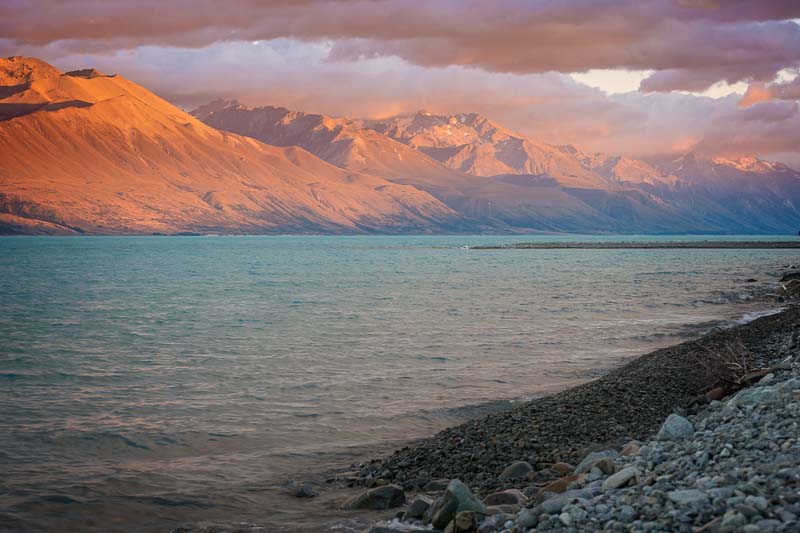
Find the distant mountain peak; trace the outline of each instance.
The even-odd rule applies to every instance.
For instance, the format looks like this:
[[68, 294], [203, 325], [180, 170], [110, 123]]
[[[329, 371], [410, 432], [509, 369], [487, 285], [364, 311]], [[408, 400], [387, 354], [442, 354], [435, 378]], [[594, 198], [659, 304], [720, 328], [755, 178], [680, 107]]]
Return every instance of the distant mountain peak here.
[[402, 115], [383, 120], [363, 121], [366, 126], [420, 151], [452, 169], [479, 176], [499, 176], [516, 175], [549, 176], [562, 185], [589, 188], [618, 188], [618, 183], [601, 176], [576, 158], [577, 150], [566, 150], [514, 132], [478, 113], [432, 114], [420, 111], [412, 115]]
[[746, 172], [765, 173], [789, 168], [780, 163], [764, 160], [752, 155], [746, 155], [732, 158], [728, 157], [716, 157], [711, 159], [711, 162], [717, 165], [725, 166]]

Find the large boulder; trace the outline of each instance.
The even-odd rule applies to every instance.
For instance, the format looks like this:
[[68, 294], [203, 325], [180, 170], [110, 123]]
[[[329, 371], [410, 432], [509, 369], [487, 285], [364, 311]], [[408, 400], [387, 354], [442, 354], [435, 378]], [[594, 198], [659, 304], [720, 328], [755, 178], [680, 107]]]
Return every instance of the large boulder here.
[[405, 495], [401, 487], [394, 485], [386, 485], [380, 487], [374, 488], [350, 499], [342, 505], [342, 509], [347, 510], [358, 510], [362, 509], [377, 510], [383, 510], [401, 506], [405, 503]]
[[678, 440], [690, 437], [694, 434], [694, 428], [691, 422], [685, 418], [677, 414], [674, 413], [669, 415], [659, 430], [657, 437], [660, 440]]
[[444, 529], [457, 514], [466, 511], [473, 511], [482, 514], [486, 514], [486, 507], [470, 490], [466, 485], [459, 480], [453, 479], [448, 485], [443, 496], [441, 504], [433, 517], [432, 522], [433, 527], [437, 529]]

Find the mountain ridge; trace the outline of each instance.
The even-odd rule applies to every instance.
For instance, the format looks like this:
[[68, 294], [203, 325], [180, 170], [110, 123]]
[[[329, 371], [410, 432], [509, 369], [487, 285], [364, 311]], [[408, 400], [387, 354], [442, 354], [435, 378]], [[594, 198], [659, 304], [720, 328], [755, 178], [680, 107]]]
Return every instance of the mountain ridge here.
[[519, 233], [542, 232], [639, 233], [795, 233], [800, 224], [800, 173], [787, 166], [751, 157], [707, 159], [692, 154], [657, 164], [622, 156], [584, 153], [574, 146], [559, 146], [524, 137], [476, 113], [437, 115], [425, 112], [377, 121], [330, 117], [272, 106], [250, 108], [237, 102], [217, 101], [187, 113], [130, 80], [88, 68], [64, 73], [37, 58], [0, 58], [0, 233], [69, 233], [118, 234], [169, 233]]
[[[297, 147], [281, 148], [267, 145], [250, 138], [215, 130], [143, 88], [119, 76], [103, 76], [93, 71], [81, 71], [81, 76], [65, 74], [36, 59], [14, 58], [0, 61], [0, 107], [15, 114], [0, 121], [0, 191], [8, 201], [0, 203], [8, 225], [4, 232], [25, 232], [24, 220], [39, 228], [53, 223], [67, 233], [233, 232], [238, 233], [340, 233], [442, 231], [459, 222], [459, 215], [423, 191], [362, 173], [344, 171]], [[50, 213], [49, 219], [40, 220], [30, 213]]]
[[[396, 148], [399, 143], [426, 156], [427, 169], [439, 168], [425, 179], [400, 171], [392, 158], [373, 161], [391, 150], [378, 151], [371, 154], [370, 168], [381, 168], [383, 177], [426, 190], [454, 209], [472, 218], [485, 219], [493, 216], [508, 224], [558, 231], [628, 231], [661, 232], [729, 233], [790, 232], [800, 221], [796, 200], [783, 206], [784, 222], [763, 205], [753, 212], [736, 197], [754, 176], [753, 169], [770, 170], [779, 169], [783, 177], [768, 175], [772, 182], [779, 181], [783, 192], [796, 199], [798, 194], [796, 187], [800, 174], [787, 167], [753, 158], [744, 158], [746, 179], [738, 183], [739, 189], [723, 195], [718, 188], [708, 186], [675, 163], [656, 165], [634, 158], [598, 153], [587, 154], [570, 145], [557, 146], [537, 141], [529, 141], [476, 113], [437, 115], [424, 111], [378, 121], [328, 117], [273, 107], [254, 107], [218, 102], [212, 115], [194, 112], [212, 126], [254, 136], [270, 144], [297, 143], [333, 163], [349, 169], [354, 160], [330, 155], [331, 147], [305, 131], [309, 117], [314, 117], [315, 128], [346, 130], [349, 138], [355, 139], [376, 132], [383, 136], [383, 143]], [[479, 176], [480, 166], [473, 164], [463, 173], [452, 154], [465, 154], [464, 142], [451, 140], [454, 136], [482, 146], [505, 142], [513, 135], [515, 145], [527, 147], [522, 164], [517, 167], [487, 165], [493, 171], [498, 168], [506, 172]], [[280, 120], [271, 120], [268, 128], [259, 127], [256, 116], [265, 109], [279, 110]], [[718, 160], [713, 173], [741, 172], [732, 161]], [[538, 146], [546, 155], [543, 162], [533, 160], [531, 146]], [[768, 201], [781, 206], [781, 200], [773, 194]], [[449, 158], [437, 157], [437, 151], [450, 151]], [[490, 147], [487, 157], [493, 160], [498, 151]], [[559, 206], [567, 209], [556, 215], [552, 212]], [[285, 136], [285, 130], [292, 130], [291, 141]], [[455, 174], [447, 174], [442, 168], [450, 169]], [[531, 165], [540, 172], [530, 173]]]

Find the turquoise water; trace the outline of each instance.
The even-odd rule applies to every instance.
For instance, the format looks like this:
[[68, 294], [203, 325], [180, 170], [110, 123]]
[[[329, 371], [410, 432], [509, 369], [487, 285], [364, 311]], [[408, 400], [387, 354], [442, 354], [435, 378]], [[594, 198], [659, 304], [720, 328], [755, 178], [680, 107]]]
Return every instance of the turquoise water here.
[[259, 523], [281, 512], [277, 503], [283, 482], [358, 458], [358, 450], [426, 435], [473, 412], [466, 407], [494, 400], [529, 397], [583, 381], [631, 357], [698, 334], [721, 321], [734, 321], [765, 306], [758, 294], [771, 290], [779, 267], [800, 261], [799, 250], [468, 250], [464, 246], [538, 240], [704, 240], [718, 237], [376, 237], [20, 237], [0, 239], [0, 487], [0, 527], [71, 530], [164, 530], [191, 522], [239, 518]]

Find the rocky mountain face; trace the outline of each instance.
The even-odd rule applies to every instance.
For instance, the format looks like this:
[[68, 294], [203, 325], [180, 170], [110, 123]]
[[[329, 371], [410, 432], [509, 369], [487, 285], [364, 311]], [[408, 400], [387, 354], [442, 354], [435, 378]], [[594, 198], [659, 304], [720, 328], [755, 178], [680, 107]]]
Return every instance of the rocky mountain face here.
[[751, 157], [736, 159], [706, 159], [692, 155], [658, 164], [607, 154], [586, 154], [571, 146], [554, 146], [514, 133], [477, 114], [437, 115], [425, 112], [379, 121], [352, 120], [271, 107], [248, 108], [235, 102], [216, 101], [189, 114], [126, 79], [89, 69], [64, 73], [35, 58], [0, 59], [0, 233], [344, 233], [467, 232], [794, 233], [800, 228], [800, 173], [788, 167]]
[[[463, 216], [469, 231], [511, 232], [542, 231], [584, 231], [591, 227], [604, 231], [613, 231], [621, 226], [618, 221], [564, 190], [546, 174], [518, 176], [522, 179], [503, 179], [493, 176], [478, 176], [447, 167], [427, 154], [371, 128], [361, 121], [328, 117], [323, 115], [290, 111], [284, 108], [262, 107], [249, 108], [234, 102], [217, 101], [194, 110], [192, 114], [215, 128], [253, 137], [268, 144], [280, 146], [300, 146], [331, 163], [346, 169], [373, 173], [399, 184], [411, 185], [432, 195]], [[666, 228], [669, 221], [664, 217], [656, 223]], [[625, 223], [627, 231], [636, 231], [630, 223]], [[634, 198], [629, 201], [638, 209], [638, 199]]]
[[215, 130], [143, 88], [119, 76], [107, 76], [92, 70], [62, 73], [42, 61], [14, 57], [0, 61], [0, 233], [140, 233], [165, 232], [285, 233], [332, 232], [338, 233], [447, 231], [459, 225], [461, 216], [424, 191], [364, 173], [346, 170], [328, 163], [297, 146], [284, 148], [266, 145], [251, 138]]
[[587, 154], [572, 146], [553, 146], [512, 132], [477, 114], [437, 115], [424, 111], [380, 121], [341, 119], [271, 107], [251, 108], [234, 103], [220, 101], [196, 110], [193, 114], [214, 127], [254, 137], [269, 144], [302, 146], [322, 158], [344, 168], [373, 172], [391, 180], [425, 190], [474, 222], [476, 229], [506, 231], [530, 229], [552, 231], [763, 233], [794, 233], [800, 225], [798, 186], [800, 174], [787, 167], [750, 157], [739, 160], [708, 160], [690, 155], [680, 159], [695, 163], [681, 165], [677, 160], [658, 165], [628, 157], [597, 153]]
[[595, 172], [567, 152], [551, 145], [514, 133], [478, 114], [435, 115], [425, 111], [420, 111], [412, 115], [401, 116], [382, 121], [364, 121], [365, 127], [382, 133], [430, 156], [447, 167], [477, 176], [490, 176], [511, 174], [553, 177], [562, 186], [587, 188], [618, 189], [618, 183]]

